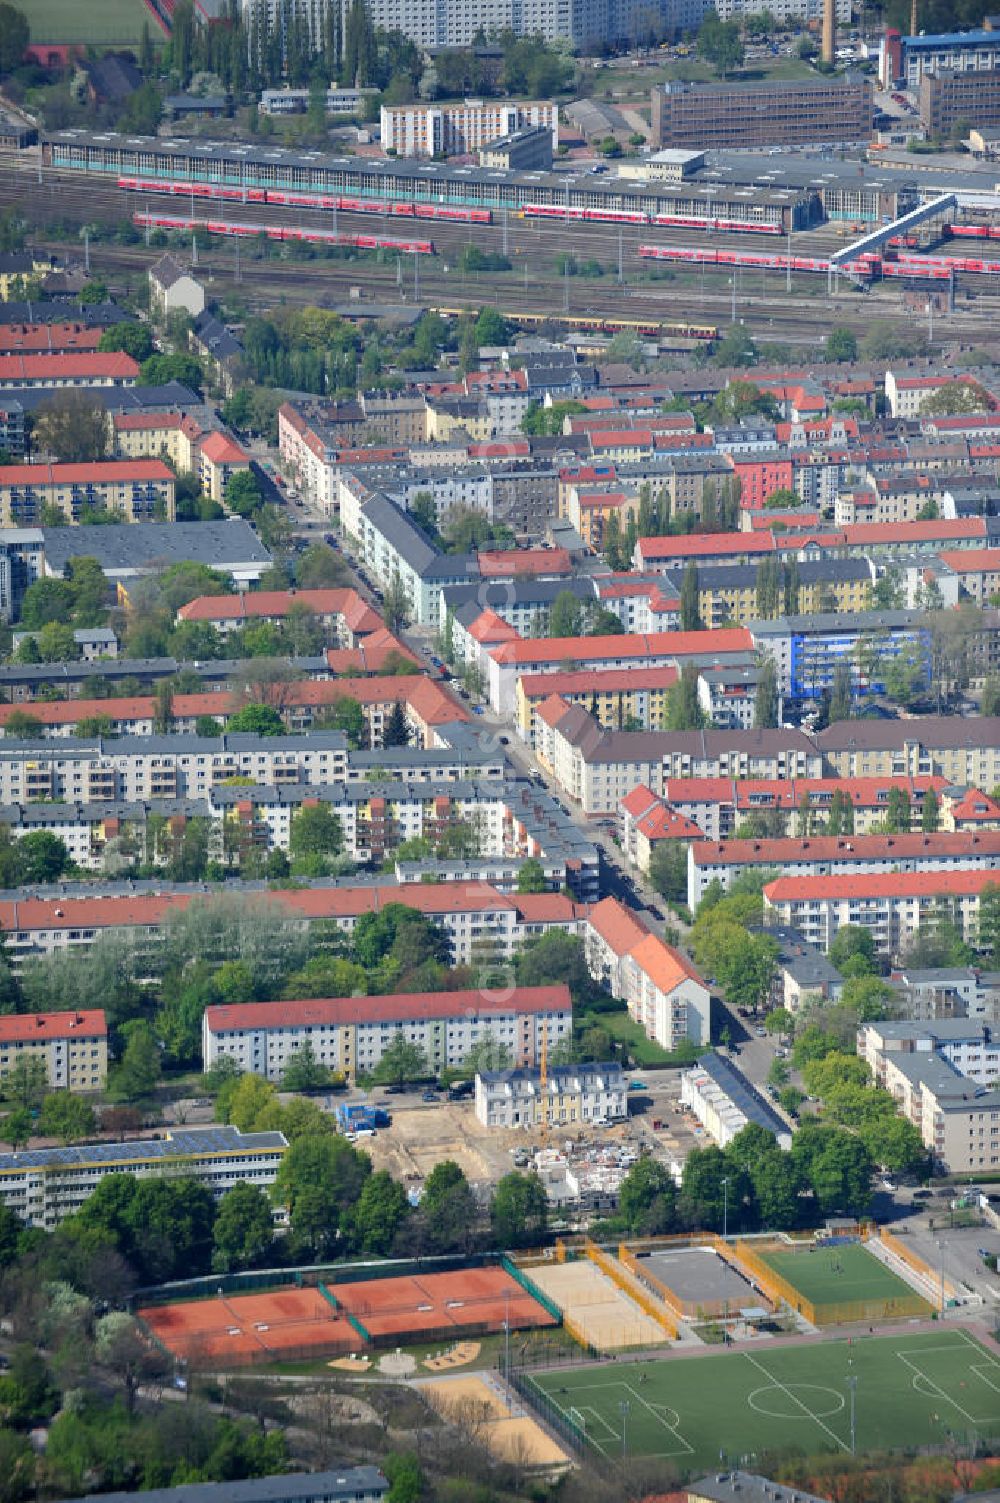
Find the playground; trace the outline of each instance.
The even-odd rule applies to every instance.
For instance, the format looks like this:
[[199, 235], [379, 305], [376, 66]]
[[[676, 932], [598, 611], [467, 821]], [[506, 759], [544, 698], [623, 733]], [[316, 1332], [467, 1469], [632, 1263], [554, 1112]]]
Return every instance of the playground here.
[[682, 1468], [703, 1471], [726, 1465], [752, 1466], [764, 1453], [794, 1448], [807, 1454], [852, 1452], [852, 1397], [856, 1452], [942, 1443], [952, 1437], [1000, 1440], [1000, 1360], [962, 1328], [781, 1346], [694, 1357], [678, 1356], [610, 1367], [605, 1364], [519, 1376], [518, 1388], [560, 1435], [591, 1446], [608, 1459], [627, 1454], [671, 1460]]

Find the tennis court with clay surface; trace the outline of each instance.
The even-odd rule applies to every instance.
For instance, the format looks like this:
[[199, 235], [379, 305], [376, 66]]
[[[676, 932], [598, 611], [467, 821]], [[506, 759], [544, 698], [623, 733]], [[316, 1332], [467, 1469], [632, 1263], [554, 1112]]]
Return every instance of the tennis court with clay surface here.
[[554, 1318], [503, 1269], [488, 1267], [330, 1285], [332, 1295], [375, 1339], [384, 1336], [468, 1328], [499, 1332], [509, 1320], [511, 1330], [556, 1325]]
[[188, 1362], [254, 1363], [295, 1353], [359, 1351], [365, 1343], [351, 1325], [316, 1288], [285, 1288], [271, 1291], [143, 1308], [138, 1313], [154, 1336], [174, 1355]]

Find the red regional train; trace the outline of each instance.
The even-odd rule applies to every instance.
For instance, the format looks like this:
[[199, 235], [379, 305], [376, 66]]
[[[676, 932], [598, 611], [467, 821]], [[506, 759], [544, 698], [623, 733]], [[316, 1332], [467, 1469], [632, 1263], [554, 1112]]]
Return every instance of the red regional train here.
[[142, 211], [134, 213], [131, 219], [140, 228], [159, 228], [177, 230], [204, 230], [211, 234], [253, 239], [261, 235], [273, 240], [344, 246], [362, 249], [387, 249], [409, 254], [434, 255], [434, 244], [428, 240], [403, 239], [378, 233], [355, 233], [316, 228], [304, 229], [300, 227], [199, 219], [183, 216]]
[[264, 203], [283, 206], [400, 217], [488, 224], [492, 222], [492, 211], [455, 205], [361, 198], [354, 196], [313, 193], [253, 187], [243, 188], [231, 185], [196, 183], [174, 180], [119, 177], [118, 186], [123, 190], [229, 202]]

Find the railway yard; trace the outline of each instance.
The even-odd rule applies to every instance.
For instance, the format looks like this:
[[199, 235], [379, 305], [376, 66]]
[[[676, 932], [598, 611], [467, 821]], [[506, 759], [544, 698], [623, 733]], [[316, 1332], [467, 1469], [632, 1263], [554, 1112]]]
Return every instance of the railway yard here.
[[[296, 188], [256, 186], [251, 169], [242, 166], [243, 184], [180, 178], [180, 160], [137, 171], [137, 151], [115, 169], [59, 165], [48, 146], [43, 155], [26, 151], [0, 175], [0, 204], [27, 207], [41, 243], [54, 250], [65, 242], [44, 233], [71, 220], [97, 227], [130, 218], [150, 245], [101, 244], [101, 265], [124, 276], [147, 265], [163, 245], [158, 231], [192, 236], [207, 279], [242, 282], [246, 295], [265, 304], [275, 293], [288, 300], [344, 297], [361, 275], [372, 297], [470, 307], [499, 300], [511, 314], [565, 315], [607, 328], [634, 327], [697, 340], [734, 321], [746, 323], [761, 337], [806, 345], [812, 340], [818, 306], [836, 322], [863, 332], [873, 317], [913, 321], [915, 295], [932, 296], [940, 334], [971, 343], [992, 335], [1000, 294], [1000, 252], [984, 209], [962, 205], [954, 214], [834, 268], [830, 264], [874, 227], [871, 218], [822, 222], [799, 188], [733, 188], [651, 197], [649, 184], [610, 194], [613, 178], [567, 178], [562, 197], [526, 182], [503, 206], [469, 202], [492, 191], [488, 183], [458, 183], [462, 201], [420, 200], [412, 174], [398, 181], [382, 175], [362, 193], [322, 187], [299, 171]], [[510, 271], [464, 272], [455, 262], [469, 244], [510, 260]], [[599, 262], [603, 276], [560, 275], [559, 260], [569, 255]], [[920, 195], [899, 186], [891, 203], [908, 210]], [[312, 260], [335, 248], [344, 258]]]

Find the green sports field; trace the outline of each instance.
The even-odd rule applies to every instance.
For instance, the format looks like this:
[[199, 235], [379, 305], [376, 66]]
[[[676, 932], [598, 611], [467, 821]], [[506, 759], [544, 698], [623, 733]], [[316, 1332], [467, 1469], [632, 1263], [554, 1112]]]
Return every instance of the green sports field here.
[[860, 1452], [944, 1442], [948, 1434], [1000, 1439], [1000, 1359], [959, 1327], [935, 1332], [783, 1346], [762, 1342], [754, 1350], [544, 1372], [527, 1377], [527, 1397], [560, 1428], [574, 1430], [608, 1459], [625, 1453], [671, 1460], [683, 1469], [704, 1471], [720, 1463], [749, 1462], [763, 1453], [793, 1448], [807, 1454], [851, 1451], [850, 1379], [856, 1379], [856, 1450]]
[[801, 1252], [755, 1249], [763, 1261], [791, 1284], [813, 1305], [824, 1305], [836, 1302], [912, 1298], [914, 1289], [859, 1243], [847, 1243]]
[[32, 43], [75, 43], [110, 46], [137, 45], [141, 38], [143, 25], [146, 21], [153, 41], [162, 40], [162, 34], [142, 0], [88, 0], [88, 4], [73, 4], [68, 0], [16, 0], [17, 5], [28, 18]]

